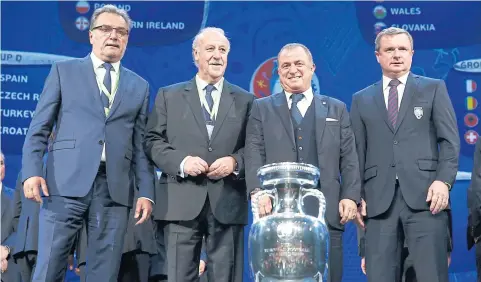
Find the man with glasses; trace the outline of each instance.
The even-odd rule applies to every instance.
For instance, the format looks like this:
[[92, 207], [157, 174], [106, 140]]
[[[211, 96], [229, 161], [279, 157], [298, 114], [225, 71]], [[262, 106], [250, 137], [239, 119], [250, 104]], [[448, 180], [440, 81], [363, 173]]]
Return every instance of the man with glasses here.
[[[136, 203], [135, 216], [138, 225], [150, 217], [154, 195], [153, 168], [147, 160], [142, 145], [149, 99], [149, 86], [146, 81], [120, 64], [128, 41], [131, 20], [125, 11], [109, 4], [95, 10], [92, 16], [89, 35], [92, 46], [92, 53], [86, 57], [54, 63], [47, 79], [28, 132], [23, 149], [22, 176], [25, 197], [42, 203], [39, 218], [39, 244], [37, 266], [33, 275], [33, 281], [63, 281], [67, 265], [67, 259], [77, 233], [85, 220], [88, 227], [88, 240], [86, 272], [86, 281], [116, 281], [118, 273], [130, 207], [133, 201], [134, 192], [130, 182], [134, 174], [139, 188], [139, 198]], [[46, 164], [46, 178], [42, 177], [42, 158], [47, 145], [47, 139], [53, 127], [55, 135]]]

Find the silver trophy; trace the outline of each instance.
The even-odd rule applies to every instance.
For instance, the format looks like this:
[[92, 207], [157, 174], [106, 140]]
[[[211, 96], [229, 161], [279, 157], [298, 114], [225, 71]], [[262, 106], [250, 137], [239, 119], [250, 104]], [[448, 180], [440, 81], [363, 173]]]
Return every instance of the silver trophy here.
[[[327, 281], [329, 235], [327, 226], [324, 218], [326, 207], [325, 197], [316, 187], [319, 180], [319, 169], [312, 165], [296, 163], [275, 163], [261, 167], [257, 174], [260, 180], [263, 190], [253, 195], [251, 205], [254, 218], [249, 235], [249, 261], [251, 270], [256, 282], [272, 282], [283, 281], [296, 282]], [[319, 213], [317, 218], [306, 214], [302, 211], [303, 199], [308, 196], [315, 196], [319, 202]], [[258, 203], [260, 198], [265, 195], [269, 196], [273, 205], [273, 213], [260, 219], [258, 211]]]

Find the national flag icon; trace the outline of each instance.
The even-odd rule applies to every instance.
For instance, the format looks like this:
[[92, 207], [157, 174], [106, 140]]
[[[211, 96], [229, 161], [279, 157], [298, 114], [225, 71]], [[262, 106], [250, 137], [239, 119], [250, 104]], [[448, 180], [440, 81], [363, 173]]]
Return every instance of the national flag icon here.
[[383, 6], [379, 5], [375, 7], [373, 11], [374, 16], [378, 19], [381, 20], [385, 18], [387, 14], [387, 11]]
[[478, 104], [477, 99], [475, 97], [471, 96], [467, 96], [466, 99], [466, 106], [467, 110], [473, 110], [477, 108]]
[[467, 93], [471, 93], [475, 92], [477, 88], [477, 84], [476, 81], [468, 79], [467, 81], [466, 79], [466, 91]]
[[468, 130], [464, 135], [465, 141], [469, 144], [471, 145], [476, 144], [477, 141], [479, 137], [479, 135], [476, 131], [472, 130]]
[[478, 117], [474, 114], [473, 113], [469, 113], [465, 115], [464, 119], [465, 125], [472, 128], [473, 127], [477, 126], [479, 121]]
[[386, 28], [386, 25], [382, 22], [377, 22], [374, 26], [375, 33], [376, 35], [385, 28]]
[[89, 26], [89, 22], [88, 19], [82, 16], [76, 19], [75, 24], [78, 30], [83, 31], [87, 30]]
[[85, 13], [89, 12], [90, 8], [90, 4], [86, 1], [78, 1], [76, 5], [76, 11], [81, 14], [85, 14]]

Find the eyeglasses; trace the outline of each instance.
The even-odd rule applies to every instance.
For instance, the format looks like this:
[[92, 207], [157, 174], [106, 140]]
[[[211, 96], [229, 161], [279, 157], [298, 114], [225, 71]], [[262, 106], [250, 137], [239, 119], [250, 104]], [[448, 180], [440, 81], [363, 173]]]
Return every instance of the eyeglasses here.
[[121, 27], [114, 27], [107, 25], [102, 25], [91, 28], [91, 31], [98, 30], [103, 34], [105, 35], [109, 35], [114, 31], [112, 30], [116, 30], [116, 33], [121, 37], [127, 36], [129, 33], [130, 32], [126, 29]]

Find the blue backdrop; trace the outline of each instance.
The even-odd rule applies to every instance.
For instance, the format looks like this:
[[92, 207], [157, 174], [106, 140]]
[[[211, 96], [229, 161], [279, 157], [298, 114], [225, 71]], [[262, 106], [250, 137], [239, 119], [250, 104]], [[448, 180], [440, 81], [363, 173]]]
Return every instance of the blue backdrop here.
[[[35, 2], [2, 2], [1, 15], [1, 148], [6, 156], [7, 174], [4, 183], [12, 188], [21, 165], [21, 151], [27, 129], [52, 62], [71, 57], [85, 57], [91, 50], [88, 40], [88, 21], [94, 9], [104, 4], [117, 4], [129, 12], [134, 22], [127, 50], [122, 63], [149, 81], [151, 88], [151, 107], [158, 87], [191, 79], [196, 71], [191, 55], [192, 38], [203, 26], [216, 26], [225, 29], [232, 45], [226, 76], [228, 80], [249, 90], [260, 97], [269, 95], [279, 87], [275, 71], [276, 63], [274, 58], [281, 47], [288, 42], [299, 42], [309, 46], [317, 66], [313, 84], [314, 91], [342, 99], [349, 107], [353, 93], [380, 79], [381, 73], [374, 55], [374, 39], [377, 31], [387, 26], [398, 26], [410, 31], [414, 38], [415, 55], [413, 61], [413, 72], [445, 80], [456, 111], [462, 147], [458, 180], [451, 195], [452, 199], [454, 226], [454, 251], [450, 268], [452, 281], [475, 281], [474, 253], [466, 250], [466, 192], [472, 167], [473, 143], [477, 140], [480, 127], [478, 123], [480, 91], [476, 85], [481, 82], [481, 22], [479, 18], [481, 2], [385, 2], [381, 1], [357, 2], [174, 2], [99, 2], [93, 1]], [[355, 230], [350, 224], [345, 234], [345, 268], [344, 281], [361, 281], [365, 279], [360, 271]], [[244, 281], [250, 281], [247, 267]]]

